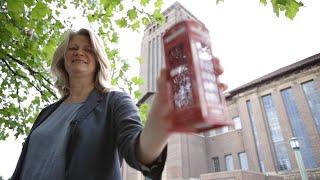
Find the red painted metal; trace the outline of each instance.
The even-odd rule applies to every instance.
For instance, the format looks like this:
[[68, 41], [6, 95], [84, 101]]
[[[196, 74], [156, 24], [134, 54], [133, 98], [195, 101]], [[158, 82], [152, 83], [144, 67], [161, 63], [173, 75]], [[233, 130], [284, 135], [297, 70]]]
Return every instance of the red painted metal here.
[[228, 115], [224, 97], [217, 84], [217, 77], [214, 71], [213, 56], [211, 50], [211, 45], [209, 33], [205, 26], [192, 20], [186, 20], [178, 23], [164, 33], [163, 39], [165, 58], [165, 64], [167, 76], [170, 86], [171, 102], [174, 108], [174, 110], [170, 118], [172, 121], [172, 131], [181, 132], [200, 132], [227, 125], [232, 125], [233, 123], [228, 117]]

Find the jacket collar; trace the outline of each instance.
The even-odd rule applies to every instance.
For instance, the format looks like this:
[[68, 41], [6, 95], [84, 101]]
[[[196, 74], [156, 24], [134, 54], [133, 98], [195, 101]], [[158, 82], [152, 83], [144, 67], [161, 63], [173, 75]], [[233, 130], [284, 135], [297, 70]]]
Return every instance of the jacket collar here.
[[82, 106], [80, 108], [74, 120], [74, 121], [78, 122], [87, 117], [88, 114], [102, 101], [103, 97], [103, 92], [98, 91], [97, 89], [93, 89]]

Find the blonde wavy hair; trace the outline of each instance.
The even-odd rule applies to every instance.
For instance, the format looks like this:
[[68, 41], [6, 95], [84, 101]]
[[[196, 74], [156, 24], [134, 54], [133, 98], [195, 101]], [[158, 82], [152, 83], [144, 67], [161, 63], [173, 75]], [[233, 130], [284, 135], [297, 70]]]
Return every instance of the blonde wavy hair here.
[[88, 29], [83, 28], [78, 31], [73, 31], [71, 30], [67, 31], [62, 42], [55, 51], [52, 62], [51, 67], [51, 71], [54, 77], [56, 78], [55, 85], [62, 97], [69, 95], [70, 91], [69, 81], [69, 77], [64, 65], [65, 56], [70, 40], [77, 35], [83, 35], [89, 37], [96, 57], [97, 64], [95, 77], [95, 88], [103, 92], [108, 92], [111, 87], [110, 82], [110, 78], [109, 73], [110, 69], [107, 56], [104, 50], [104, 46], [102, 42], [101, 38], [92, 31]]

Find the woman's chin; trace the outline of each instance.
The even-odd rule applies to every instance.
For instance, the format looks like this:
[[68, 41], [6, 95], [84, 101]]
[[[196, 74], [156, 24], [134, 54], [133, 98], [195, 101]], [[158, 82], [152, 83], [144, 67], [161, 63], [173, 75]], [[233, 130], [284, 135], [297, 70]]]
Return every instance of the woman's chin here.
[[90, 74], [88, 70], [86, 69], [76, 68], [78, 69], [73, 69], [70, 74], [70, 76], [78, 77], [81, 76], [88, 76]]

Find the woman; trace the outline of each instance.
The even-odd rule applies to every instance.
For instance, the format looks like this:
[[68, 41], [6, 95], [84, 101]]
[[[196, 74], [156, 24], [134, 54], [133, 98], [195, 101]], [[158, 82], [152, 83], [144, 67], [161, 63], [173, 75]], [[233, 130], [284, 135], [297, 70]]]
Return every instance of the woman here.
[[[147, 120], [146, 126], [143, 128], [140, 122], [139, 113], [133, 101], [127, 93], [111, 91], [108, 85], [109, 79], [108, 74], [109, 68], [103, 45], [99, 37], [89, 30], [82, 29], [77, 32], [69, 32], [62, 43], [58, 47], [54, 55], [51, 69], [56, 78], [56, 86], [63, 98], [43, 109], [36, 120], [25, 143], [12, 179], [16, 180], [21, 179], [25, 180], [34, 179], [63, 179], [82, 180], [95, 179], [116, 180], [121, 178], [120, 168], [123, 157], [131, 167], [141, 171], [144, 175], [154, 179], [160, 179], [166, 159], [166, 146], [170, 133], [170, 121], [167, 117], [172, 109], [168, 102], [169, 98], [168, 94], [165, 74], [163, 69], [157, 83], [158, 89]], [[222, 73], [222, 69], [218, 63], [217, 72]]]

